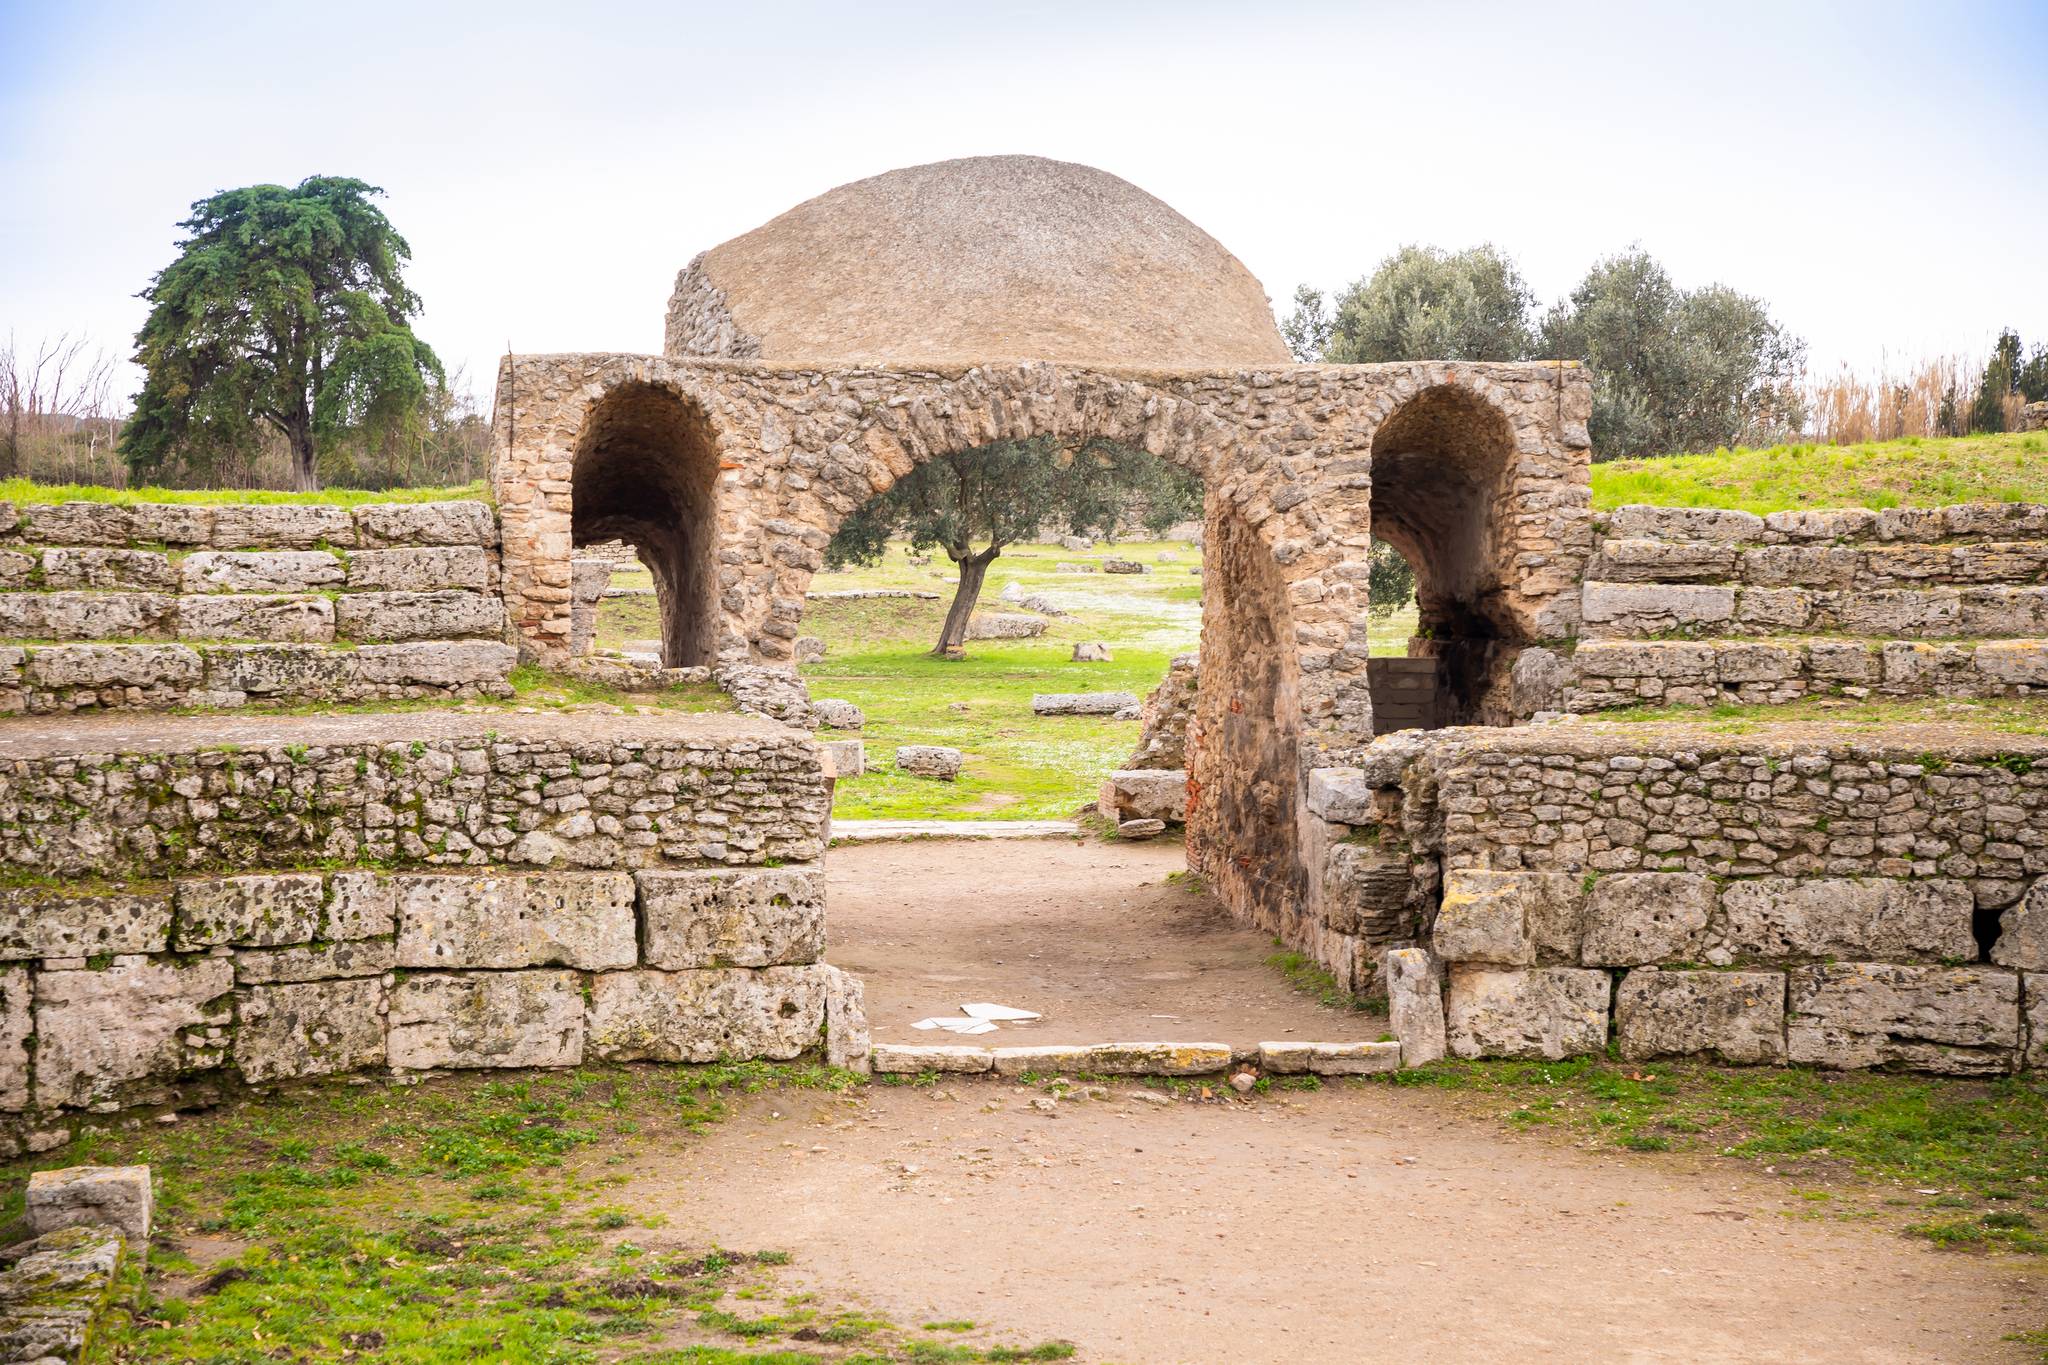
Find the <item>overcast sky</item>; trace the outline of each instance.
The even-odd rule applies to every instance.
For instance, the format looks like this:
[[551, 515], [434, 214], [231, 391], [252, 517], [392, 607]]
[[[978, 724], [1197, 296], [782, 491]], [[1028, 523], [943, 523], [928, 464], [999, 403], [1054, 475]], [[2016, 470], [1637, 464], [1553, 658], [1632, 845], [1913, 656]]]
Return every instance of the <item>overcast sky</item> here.
[[124, 354], [145, 310], [135, 295], [170, 258], [188, 204], [223, 187], [346, 173], [385, 187], [385, 208], [412, 245], [423, 336], [484, 391], [502, 350], [657, 350], [673, 274], [693, 255], [831, 186], [902, 165], [984, 153], [1034, 153], [1103, 167], [1166, 200], [1238, 253], [1283, 308], [1298, 283], [1341, 285], [1405, 242], [1504, 246], [1546, 302], [1567, 291], [1593, 259], [1640, 241], [1686, 285], [1719, 281], [1762, 296], [1811, 346], [1815, 369], [1986, 348], [2002, 325], [2048, 341], [2048, 0], [1998, 4], [1356, 4], [942, 4], [423, 3], [114, 5], [0, 0], [0, 326], [26, 341], [69, 328]]

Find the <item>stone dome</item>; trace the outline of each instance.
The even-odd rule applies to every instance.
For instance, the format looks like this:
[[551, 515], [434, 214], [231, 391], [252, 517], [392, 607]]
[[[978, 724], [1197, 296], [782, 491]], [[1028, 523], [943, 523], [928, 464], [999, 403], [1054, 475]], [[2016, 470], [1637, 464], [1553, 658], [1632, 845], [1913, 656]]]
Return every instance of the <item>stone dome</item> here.
[[1164, 203], [1116, 176], [1085, 166], [1027, 155], [960, 159], [901, 169], [839, 187], [699, 256], [679, 274], [667, 317], [665, 348], [670, 356], [730, 356], [806, 362], [970, 362], [1036, 359], [1103, 366], [1237, 368], [1290, 362], [1262, 286], [1231, 252]]

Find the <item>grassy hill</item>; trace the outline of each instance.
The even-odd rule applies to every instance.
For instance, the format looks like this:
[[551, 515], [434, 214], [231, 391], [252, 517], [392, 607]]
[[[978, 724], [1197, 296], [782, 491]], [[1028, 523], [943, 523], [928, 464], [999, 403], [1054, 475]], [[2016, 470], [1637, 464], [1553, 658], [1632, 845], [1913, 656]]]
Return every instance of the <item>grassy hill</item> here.
[[2019, 434], [1982, 435], [1954, 438], [1917, 438], [1842, 446], [1804, 444], [1610, 462], [1592, 467], [1592, 495], [1596, 510], [1631, 504], [1723, 507], [1762, 513], [1799, 508], [1929, 506], [1971, 502], [2048, 502], [2048, 431]]

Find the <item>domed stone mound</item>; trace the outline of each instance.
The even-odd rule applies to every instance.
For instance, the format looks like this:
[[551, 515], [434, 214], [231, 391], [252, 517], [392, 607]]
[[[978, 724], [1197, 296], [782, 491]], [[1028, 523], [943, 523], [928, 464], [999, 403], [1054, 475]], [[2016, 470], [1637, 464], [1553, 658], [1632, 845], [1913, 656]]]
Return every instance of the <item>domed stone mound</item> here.
[[670, 356], [730, 356], [806, 362], [1004, 361], [1037, 359], [1108, 366], [1233, 368], [1287, 363], [1290, 358], [1261, 285], [1229, 251], [1167, 205], [1118, 177], [1080, 165], [1027, 156], [974, 157], [902, 169], [839, 187], [699, 256], [680, 273], [667, 317], [665, 349]]

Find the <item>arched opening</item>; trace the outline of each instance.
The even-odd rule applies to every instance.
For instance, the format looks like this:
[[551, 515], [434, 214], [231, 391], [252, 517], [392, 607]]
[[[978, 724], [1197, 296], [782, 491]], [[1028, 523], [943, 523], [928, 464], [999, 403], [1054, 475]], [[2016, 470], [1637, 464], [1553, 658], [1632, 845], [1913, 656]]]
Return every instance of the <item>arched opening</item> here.
[[661, 660], [667, 667], [708, 665], [715, 661], [718, 631], [715, 570], [717, 453], [715, 439], [701, 410], [656, 385], [632, 382], [613, 389], [589, 413], [576, 452], [572, 477], [572, 541], [577, 548], [620, 539], [633, 547], [653, 578], [661, 631]]
[[[1521, 640], [1503, 598], [1503, 565], [1513, 555], [1503, 533], [1505, 501], [1512, 495], [1514, 437], [1503, 414], [1482, 399], [1461, 389], [1439, 385], [1406, 402], [1380, 425], [1372, 445], [1371, 527], [1373, 536], [1395, 548], [1415, 572], [1416, 625], [1403, 660], [1371, 660], [1369, 674], [1375, 696], [1428, 687], [1435, 697], [1426, 720], [1433, 725], [1508, 723], [1507, 672]], [[1433, 661], [1432, 676], [1416, 677], [1420, 660]]]

